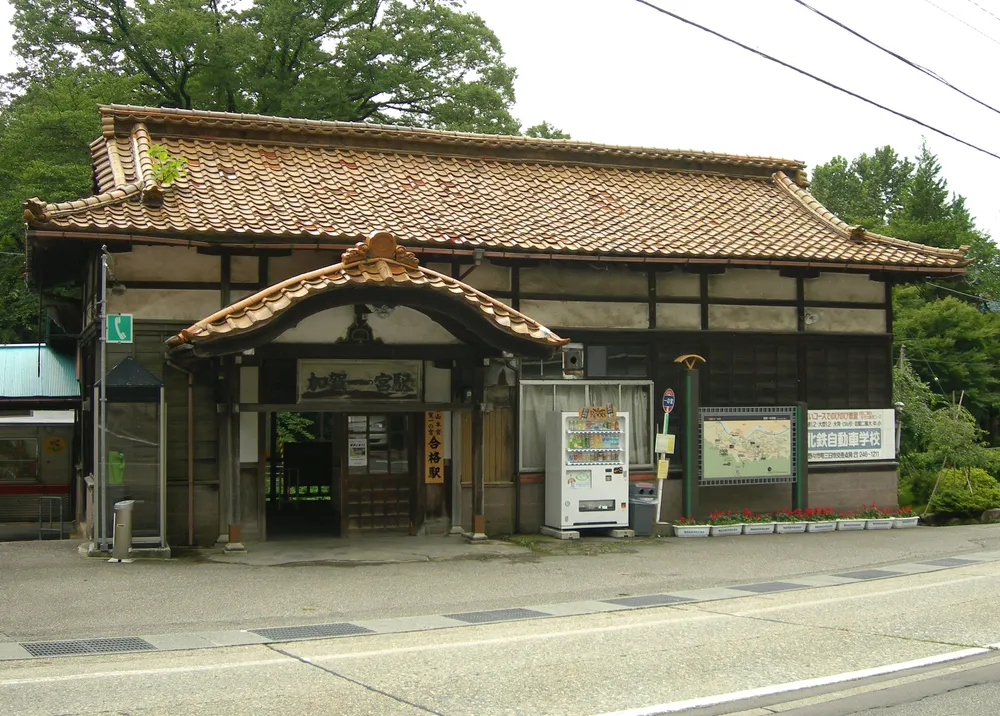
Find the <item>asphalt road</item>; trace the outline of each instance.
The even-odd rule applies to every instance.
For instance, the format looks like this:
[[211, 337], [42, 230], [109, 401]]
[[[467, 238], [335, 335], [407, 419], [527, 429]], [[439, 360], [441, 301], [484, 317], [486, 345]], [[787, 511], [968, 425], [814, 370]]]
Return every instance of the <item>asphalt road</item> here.
[[[989, 563], [875, 581], [694, 604], [440, 630], [192, 651], [1, 662], [0, 667], [0, 713], [24, 716], [47, 714], [296, 714], [529, 714], [592, 715], [624, 712], [631, 715], [676, 712], [681, 702], [757, 689], [768, 692], [752, 700], [722, 697], [722, 705], [690, 713], [795, 713], [964, 714], [993, 713], [999, 655], [988, 646], [1000, 642], [1000, 619], [994, 605], [1000, 581], [1000, 563]], [[840, 682], [836, 678], [820, 688], [789, 690], [788, 684], [921, 660], [943, 659], [939, 664]], [[983, 653], [955, 660], [972, 647]]]
[[190, 560], [140, 561], [127, 565], [108, 565], [105, 560], [80, 558], [74, 542], [0, 543], [0, 642], [254, 628], [469, 611], [588, 599], [601, 599], [774, 580], [1000, 549], [1000, 524], [962, 527], [696, 540], [665, 539], [615, 553], [555, 556], [533, 553], [514, 558], [472, 559], [342, 568], [325, 564], [267, 567], [209, 563]]

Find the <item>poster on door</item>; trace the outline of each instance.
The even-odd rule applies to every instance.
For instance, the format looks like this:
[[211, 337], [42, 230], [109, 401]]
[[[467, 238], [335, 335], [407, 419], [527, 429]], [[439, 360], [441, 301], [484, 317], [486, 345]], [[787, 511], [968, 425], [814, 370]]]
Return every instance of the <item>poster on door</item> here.
[[348, 463], [349, 467], [367, 467], [368, 461], [367, 448], [368, 444], [366, 435], [359, 436], [350, 436], [348, 439]]
[[425, 449], [424, 456], [425, 484], [440, 484], [444, 482], [444, 413], [440, 411], [425, 412], [425, 432], [424, 441]]

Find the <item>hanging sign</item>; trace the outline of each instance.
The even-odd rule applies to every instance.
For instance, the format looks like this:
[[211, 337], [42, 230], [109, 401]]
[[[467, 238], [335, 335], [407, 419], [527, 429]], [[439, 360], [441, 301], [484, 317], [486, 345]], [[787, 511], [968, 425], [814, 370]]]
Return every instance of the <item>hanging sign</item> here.
[[662, 459], [657, 462], [657, 480], [663, 480], [668, 478], [669, 466], [670, 462], [669, 459]]
[[616, 417], [616, 409], [614, 405], [609, 403], [607, 406], [591, 406], [581, 407], [578, 412], [578, 417], [584, 419], [612, 419]]
[[808, 410], [808, 461], [813, 462], [829, 462], [875, 460], [893, 460], [895, 456], [895, 412], [892, 408], [864, 410]]
[[672, 412], [676, 402], [676, 397], [674, 392], [671, 388], [667, 388], [664, 392], [662, 399], [662, 405], [664, 412], [668, 414]]
[[360, 436], [349, 436], [348, 441], [348, 463], [349, 467], [367, 467], [368, 463], [368, 443], [367, 436], [362, 435]]
[[424, 467], [425, 475], [424, 482], [430, 484], [442, 484], [444, 480], [444, 414], [440, 411], [430, 411], [425, 413]]

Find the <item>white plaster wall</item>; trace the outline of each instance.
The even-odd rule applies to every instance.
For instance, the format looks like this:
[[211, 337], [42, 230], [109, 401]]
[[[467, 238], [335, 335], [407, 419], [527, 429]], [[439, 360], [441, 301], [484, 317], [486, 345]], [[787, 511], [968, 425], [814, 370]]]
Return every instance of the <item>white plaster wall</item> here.
[[255, 256], [238, 256], [231, 256], [231, 281], [238, 283], [254, 283], [258, 281], [259, 258]]
[[747, 330], [764, 331], [797, 331], [797, 318], [796, 307], [717, 305], [709, 305], [709, 329], [718, 329]]
[[520, 311], [548, 327], [590, 327], [613, 328], [648, 328], [648, 305], [644, 303], [608, 302], [582, 302], [539, 300], [521, 300]]
[[700, 297], [700, 282], [699, 275], [681, 271], [659, 272], [656, 277], [656, 286], [657, 296], [672, 297]]
[[[239, 416], [240, 426], [240, 463], [256, 463], [258, 459], [258, 420], [261, 414], [254, 412], [241, 412]], [[239, 399], [241, 403], [256, 403], [258, 399], [258, 366], [240, 366], [240, 394]]]
[[274, 284], [286, 279], [306, 272], [340, 263], [343, 250], [295, 250], [290, 256], [268, 257], [268, 284]]
[[708, 276], [708, 289], [710, 298], [776, 299], [796, 300], [796, 282], [794, 278], [782, 277], [777, 270], [763, 269], [749, 269], [729, 268], [722, 274]]
[[375, 315], [370, 316], [368, 321], [376, 337], [388, 344], [456, 344], [462, 342], [427, 315], [410, 308], [399, 306], [385, 319]]
[[815, 315], [816, 321], [806, 323], [805, 328], [807, 332], [839, 332], [862, 333], [886, 333], [886, 315], [883, 309], [863, 309], [825, 308], [807, 307], [805, 316]]
[[346, 336], [347, 329], [354, 322], [354, 311], [353, 306], [338, 306], [314, 314], [305, 318], [297, 325], [289, 329], [273, 340], [277, 343], [333, 343]]
[[129, 252], [114, 254], [114, 263], [113, 272], [116, 279], [126, 284], [130, 281], [203, 281], [219, 282], [221, 278], [221, 261], [219, 256], [199, 254], [195, 248], [168, 246], [145, 246], [137, 245]]
[[630, 270], [613, 263], [598, 263], [594, 265], [569, 266], [551, 265], [539, 267], [521, 268], [519, 280], [521, 293], [561, 293], [598, 296], [607, 295], [635, 296], [639, 298], [648, 296], [648, 280], [645, 272]]
[[[469, 264], [459, 265], [460, 272], [471, 271], [462, 281], [481, 291], [488, 293], [492, 291], [507, 291], [511, 290], [510, 268], [494, 264], [485, 259], [481, 264], [473, 269]], [[451, 264], [428, 263], [427, 267], [451, 277]]]
[[433, 361], [424, 361], [425, 402], [451, 403], [451, 370], [447, 369], [435, 368]]
[[885, 302], [885, 283], [871, 280], [867, 275], [840, 273], [822, 273], [817, 279], [806, 279], [804, 286], [805, 300], [830, 301]]
[[[416, 310], [401, 306], [395, 308], [388, 317], [382, 318], [377, 315], [369, 315], [368, 321], [375, 337], [387, 344], [450, 344], [461, 343], [458, 339], [428, 316]], [[355, 317], [353, 306], [339, 306], [322, 311], [305, 318], [296, 326], [288, 330], [276, 338], [274, 342], [289, 343], [333, 343], [346, 336], [348, 328], [353, 324]]]
[[656, 324], [657, 328], [693, 329], [697, 330], [701, 328], [701, 313], [699, 304], [672, 304], [658, 304], [656, 308]]
[[220, 309], [220, 292], [211, 290], [179, 290], [173, 291], [146, 289], [128, 289], [123, 296], [108, 295], [109, 313], [132, 313], [136, 320], [174, 320], [193, 323], [214, 313]]

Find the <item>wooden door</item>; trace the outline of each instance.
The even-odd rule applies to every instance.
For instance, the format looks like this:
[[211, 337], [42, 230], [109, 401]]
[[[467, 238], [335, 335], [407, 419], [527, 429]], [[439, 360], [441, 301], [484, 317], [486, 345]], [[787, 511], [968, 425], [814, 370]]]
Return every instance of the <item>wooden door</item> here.
[[347, 415], [346, 434], [346, 456], [343, 462], [345, 479], [344, 509], [345, 531], [349, 534], [385, 531], [408, 531], [411, 523], [415, 461], [412, 443], [413, 418], [406, 414]]

